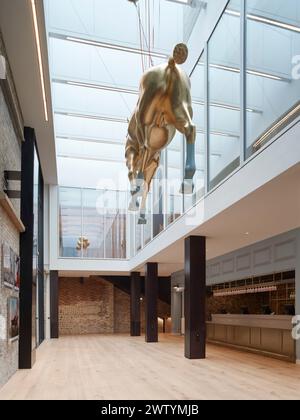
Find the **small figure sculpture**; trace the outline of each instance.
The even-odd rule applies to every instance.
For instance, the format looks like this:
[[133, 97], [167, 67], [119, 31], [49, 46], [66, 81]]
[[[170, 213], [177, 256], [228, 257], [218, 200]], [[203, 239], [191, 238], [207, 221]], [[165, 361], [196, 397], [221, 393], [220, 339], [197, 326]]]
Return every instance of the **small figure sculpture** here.
[[78, 238], [76, 249], [77, 251], [86, 250], [90, 247], [90, 243], [88, 239], [85, 237], [79, 237], [79, 240]]
[[190, 90], [191, 86], [189, 78], [179, 66], [187, 60], [189, 50], [185, 44], [178, 44], [175, 48], [173, 54], [168, 63], [151, 68], [143, 74], [141, 83], [139, 99], [134, 113], [130, 120], [129, 124], [125, 155], [127, 164], [132, 198], [128, 209], [136, 212], [139, 208], [138, 196], [142, 196], [139, 224], [146, 224], [146, 202], [152, 180], [160, 163], [160, 152], [168, 146], [176, 134], [176, 130], [185, 135], [187, 143], [187, 158], [185, 168], [184, 180], [181, 189], [182, 193], [193, 193], [193, 178], [196, 170], [195, 157], [196, 128], [192, 121], [193, 114]]

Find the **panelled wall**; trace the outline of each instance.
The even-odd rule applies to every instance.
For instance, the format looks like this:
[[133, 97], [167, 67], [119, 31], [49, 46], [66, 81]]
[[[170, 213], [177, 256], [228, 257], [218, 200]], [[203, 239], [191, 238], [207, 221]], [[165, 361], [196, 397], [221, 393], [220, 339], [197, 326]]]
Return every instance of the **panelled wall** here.
[[[253, 276], [257, 276], [290, 270], [295, 270], [296, 278], [296, 314], [300, 315], [300, 229], [297, 229], [253, 245], [240, 250], [209, 261], [207, 269], [208, 277], [207, 281], [208, 285], [241, 279]], [[296, 353], [297, 359], [300, 364], [300, 339], [296, 344], [297, 348]]]
[[[111, 283], [103, 279], [87, 278], [59, 278], [59, 335], [103, 334], [129, 334], [130, 330], [130, 295], [116, 287]], [[162, 318], [170, 316], [170, 306], [160, 300], [158, 303], [158, 316]], [[144, 300], [141, 303], [141, 319], [142, 331], [144, 331], [145, 320], [144, 313]], [[160, 323], [160, 330], [162, 333], [162, 323]]]
[[[297, 229], [238, 250], [228, 254], [218, 257], [207, 262], [207, 286], [211, 285], [240, 280], [252, 277], [265, 275], [287, 271], [295, 270], [296, 276], [296, 313], [300, 315], [300, 229]], [[173, 273], [171, 282], [172, 292], [172, 301], [171, 305], [172, 319], [172, 332], [178, 335], [181, 331], [181, 319], [183, 306], [182, 303], [183, 294], [179, 293], [174, 290], [174, 286], [184, 287], [184, 272]], [[236, 307], [243, 307], [243, 297], [239, 296], [234, 297]], [[297, 359], [300, 360], [300, 339], [297, 343]], [[258, 303], [253, 301], [252, 306], [254, 313]], [[206, 303], [209, 311], [211, 303], [209, 298]], [[247, 298], [247, 303], [249, 306], [249, 298]], [[264, 302], [259, 302], [260, 306]]]
[[[0, 80], [0, 196], [0, 261], [2, 261], [2, 245], [4, 244], [11, 248], [16, 255], [19, 255], [19, 230], [13, 222], [12, 218], [2, 205], [2, 201], [5, 197], [3, 191], [5, 189], [4, 180], [4, 171], [21, 171], [21, 144], [22, 140], [20, 132], [17, 128], [18, 124], [16, 115], [19, 111], [16, 106], [17, 100], [11, 75], [7, 63], [7, 78]], [[18, 368], [18, 340], [10, 342], [9, 335], [8, 308], [8, 302], [11, 297], [19, 298], [19, 292], [4, 285], [2, 267], [0, 270], [0, 388]], [[20, 200], [13, 198], [10, 202], [14, 211], [16, 216], [20, 217]], [[5, 56], [4, 48], [0, 34], [0, 54]], [[20, 189], [19, 183], [15, 182], [10, 184], [12, 189]]]
[[208, 262], [207, 267], [207, 284], [210, 285], [247, 278], [253, 276], [257, 276], [290, 270], [294, 270], [296, 266], [296, 262], [300, 251], [297, 244], [300, 234], [300, 228], [264, 241], [214, 259]]

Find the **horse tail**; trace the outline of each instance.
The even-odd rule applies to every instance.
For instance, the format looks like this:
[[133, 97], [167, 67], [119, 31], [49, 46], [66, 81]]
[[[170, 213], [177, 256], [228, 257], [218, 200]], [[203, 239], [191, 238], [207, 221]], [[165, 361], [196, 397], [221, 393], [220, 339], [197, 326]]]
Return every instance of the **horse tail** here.
[[181, 43], [176, 45], [173, 51], [173, 59], [176, 64], [180, 65], [185, 63], [188, 57], [189, 52], [188, 48], [185, 43]]
[[172, 57], [169, 58], [168, 65], [166, 70], [167, 76], [167, 92], [169, 93], [171, 90], [173, 82], [173, 75], [175, 71], [176, 73], [176, 65], [180, 65], [185, 63], [188, 57], [188, 52], [189, 54], [188, 47], [184, 44], [182, 43], [175, 46]]

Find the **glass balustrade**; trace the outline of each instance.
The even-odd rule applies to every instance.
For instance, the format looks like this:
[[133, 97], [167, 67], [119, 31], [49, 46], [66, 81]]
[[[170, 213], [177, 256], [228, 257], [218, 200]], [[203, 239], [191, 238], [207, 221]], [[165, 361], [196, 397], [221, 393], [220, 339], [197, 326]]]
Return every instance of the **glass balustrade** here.
[[128, 196], [127, 192], [117, 191], [84, 189], [70, 188], [60, 188], [59, 195], [59, 199], [60, 253], [60, 257], [67, 258], [106, 259], [126, 259], [126, 240], [127, 208]]
[[209, 127], [208, 147], [209, 153], [209, 187], [213, 188], [218, 184], [240, 165], [240, 129], [241, 112], [240, 89], [240, 59], [241, 55], [240, 28], [240, 19], [228, 13], [228, 10], [234, 9], [239, 16], [241, 8], [240, 1], [235, 0], [230, 2], [209, 41], [208, 46], [208, 69]]
[[246, 27], [247, 31], [246, 60], [247, 108], [256, 112], [247, 112], [247, 137], [246, 147], [247, 157], [253, 155], [280, 131], [288, 125], [295, 118], [300, 115], [300, 0], [270, 0], [266, 1], [256, 0], [247, 0], [247, 18]]

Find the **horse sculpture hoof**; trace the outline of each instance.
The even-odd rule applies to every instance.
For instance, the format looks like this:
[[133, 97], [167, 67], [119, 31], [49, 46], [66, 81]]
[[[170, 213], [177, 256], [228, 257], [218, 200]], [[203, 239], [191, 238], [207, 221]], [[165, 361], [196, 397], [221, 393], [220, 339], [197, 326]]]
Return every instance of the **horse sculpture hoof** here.
[[133, 212], [137, 212], [139, 209], [139, 202], [134, 200], [132, 200], [129, 205], [129, 206], [128, 210]]
[[131, 190], [131, 195], [133, 196], [141, 192], [141, 187], [139, 186], [137, 186]]
[[138, 225], [146, 225], [147, 223], [146, 217], [144, 215], [140, 215], [140, 217], [138, 221]]
[[188, 194], [193, 194], [194, 190], [194, 187], [193, 180], [189, 180], [185, 179], [181, 186], [180, 192], [181, 194], [185, 194], [190, 195]]

